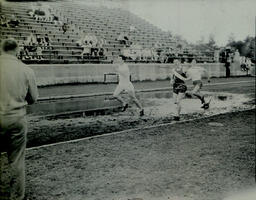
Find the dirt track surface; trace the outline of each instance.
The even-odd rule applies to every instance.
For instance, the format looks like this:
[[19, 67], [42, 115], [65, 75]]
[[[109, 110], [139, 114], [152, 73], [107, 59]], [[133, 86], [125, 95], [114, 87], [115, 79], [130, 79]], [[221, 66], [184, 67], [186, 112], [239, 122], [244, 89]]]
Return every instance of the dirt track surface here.
[[[140, 127], [145, 127], [151, 125], [170, 122], [173, 120], [173, 113], [168, 111], [168, 107], [174, 107], [174, 103], [170, 104], [171, 99], [166, 97], [165, 101], [155, 99], [149, 100], [151, 99], [145, 96], [140, 99], [142, 102], [143, 106], [146, 106], [145, 111], [145, 117], [138, 117], [138, 111], [135, 109], [130, 109], [123, 113], [115, 113], [110, 115], [93, 117], [63, 119], [55, 120], [39, 120], [32, 118], [29, 124], [28, 141], [27, 146], [29, 147], [64, 141], [70, 140], [117, 131]], [[225, 85], [204, 86], [203, 90], [208, 92], [209, 91], [215, 92], [219, 94], [224, 91], [236, 94], [245, 94], [255, 99], [255, 82], [240, 83]], [[212, 107], [208, 113], [204, 113], [196, 111], [194, 113], [182, 114], [182, 120], [211, 115]], [[222, 81], [215, 80], [215, 82], [219, 82], [224, 81], [228, 82], [241, 81], [252, 81], [253, 79], [249, 77], [245, 78], [218, 79]], [[248, 102], [248, 105], [242, 105], [234, 108], [231, 110], [240, 110], [245, 108], [249, 108], [255, 105], [255, 100]], [[213, 111], [222, 112], [226, 108], [220, 109]], [[154, 84], [149, 82], [144, 84], [146, 88], [148, 84]], [[169, 112], [169, 114], [167, 115], [161, 115], [165, 112]], [[154, 111], [155, 108], [161, 110], [157, 111]], [[201, 108], [199, 104], [197, 108]], [[159, 94], [164, 93], [160, 91]]]
[[[222, 198], [226, 192], [254, 184], [255, 168], [254, 160], [255, 156], [255, 110], [225, 114], [205, 119], [153, 128], [134, 131], [76, 142], [27, 151], [27, 195], [30, 199], [45, 200], [126, 200], [130, 199], [143, 200], [217, 200]], [[215, 126], [208, 124], [214, 122]]]

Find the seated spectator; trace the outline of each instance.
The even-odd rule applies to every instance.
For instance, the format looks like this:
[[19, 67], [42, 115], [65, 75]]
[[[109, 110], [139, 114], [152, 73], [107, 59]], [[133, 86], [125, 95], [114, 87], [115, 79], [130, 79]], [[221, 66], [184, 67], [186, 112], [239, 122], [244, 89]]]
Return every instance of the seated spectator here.
[[98, 54], [100, 56], [104, 56], [104, 52], [105, 52], [104, 46], [106, 45], [106, 41], [105, 38], [101, 38], [99, 39], [97, 44], [99, 49]]
[[127, 45], [129, 40], [128, 36], [126, 34], [122, 33], [121, 32], [117, 39], [120, 43], [121, 44]]
[[37, 44], [37, 40], [35, 36], [34, 36], [32, 32], [27, 38], [25, 42], [26, 47], [27, 46], [28, 46], [32, 45], [30, 46], [35, 45]]
[[98, 55], [100, 56], [104, 56], [105, 54], [105, 49], [104, 48], [100, 48], [99, 51]]
[[121, 52], [121, 55], [126, 59], [127, 58], [131, 59], [131, 55], [132, 57], [131, 53], [130, 48], [124, 47]]
[[48, 34], [46, 34], [44, 38], [44, 40], [46, 44], [46, 45], [49, 49], [51, 46], [51, 42], [52, 42], [50, 38], [49, 39]]
[[62, 26], [63, 33], [64, 35], [67, 31], [68, 29], [69, 28], [67, 23], [64, 23]]
[[13, 15], [12, 14], [11, 18], [8, 23], [11, 28], [14, 28], [19, 26], [20, 21]]
[[9, 27], [8, 22], [5, 16], [3, 15], [1, 15], [0, 19], [0, 23], [2, 27]]
[[157, 61], [158, 59], [158, 55], [154, 47], [152, 47], [151, 50], [151, 56], [152, 56], [151, 60], [153, 61]]
[[42, 60], [42, 49], [40, 45], [39, 45], [36, 50], [37, 59], [40, 60]]
[[134, 25], [130, 25], [129, 30], [130, 28], [130, 32], [135, 32], [137, 30], [135, 26]]
[[90, 42], [89, 44], [86, 40], [85, 42], [86, 43], [82, 45], [83, 49], [82, 54], [81, 52], [81, 57], [84, 58], [84, 55], [89, 56], [91, 55], [91, 48], [92, 46]]
[[34, 12], [35, 19], [39, 21], [44, 19], [45, 17], [45, 12], [39, 8], [40, 9], [36, 9]]
[[63, 22], [60, 22], [58, 17], [56, 15], [52, 14], [52, 22], [55, 24], [61, 24]]
[[146, 48], [142, 50], [141, 55], [142, 53], [142, 58], [144, 61], [151, 60], [152, 56], [151, 54], [151, 50], [147, 48]]
[[36, 35], [36, 40], [38, 45], [42, 45], [43, 44], [43, 40], [41, 36], [37, 34]]
[[96, 36], [92, 34], [91, 34], [86, 38], [90, 41], [91, 41], [93, 46], [96, 47], [98, 42], [98, 40]]
[[99, 48], [103, 48], [104, 45], [106, 45], [106, 41], [105, 38], [101, 38], [98, 40], [98, 44]]

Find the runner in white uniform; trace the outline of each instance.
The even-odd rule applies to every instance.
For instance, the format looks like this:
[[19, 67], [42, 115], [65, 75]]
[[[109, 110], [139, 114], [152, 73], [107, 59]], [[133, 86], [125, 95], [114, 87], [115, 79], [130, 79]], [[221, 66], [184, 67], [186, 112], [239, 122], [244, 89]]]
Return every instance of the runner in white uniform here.
[[191, 67], [187, 70], [186, 74], [187, 78], [186, 80], [190, 80], [191, 79], [193, 83], [194, 87], [192, 91], [191, 92], [187, 92], [187, 94], [193, 95], [200, 99], [203, 106], [200, 108], [208, 109], [209, 107], [209, 103], [206, 103], [204, 97], [204, 95], [200, 93], [200, 89], [201, 89], [203, 85], [202, 82], [202, 78], [204, 74], [206, 74], [208, 78], [208, 82], [210, 82], [210, 77], [208, 72], [205, 68], [197, 66], [196, 65], [196, 61], [194, 58], [191, 63]]
[[119, 82], [114, 92], [113, 96], [123, 104], [123, 111], [125, 111], [128, 107], [128, 105], [120, 95], [123, 91], [126, 91], [131, 99], [140, 110], [140, 116], [142, 116], [144, 115], [144, 111], [141, 104], [140, 103], [136, 97], [134, 87], [130, 80], [130, 74], [128, 65], [124, 63], [124, 62], [121, 57], [119, 57], [114, 60], [115, 65], [116, 64], [118, 64], [118, 68], [117, 69], [119, 76]]

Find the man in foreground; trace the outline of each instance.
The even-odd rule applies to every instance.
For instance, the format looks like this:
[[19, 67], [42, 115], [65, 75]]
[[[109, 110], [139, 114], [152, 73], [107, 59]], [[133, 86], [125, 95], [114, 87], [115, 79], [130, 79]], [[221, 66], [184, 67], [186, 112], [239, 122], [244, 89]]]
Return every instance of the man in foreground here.
[[[0, 59], [0, 153], [6, 152], [8, 159], [8, 168], [10, 171], [10, 183], [9, 187], [10, 195], [10, 199], [15, 200], [23, 200], [25, 193], [25, 158], [26, 136], [27, 131], [26, 110], [26, 104], [34, 104], [38, 97], [38, 92], [36, 84], [35, 77], [33, 70], [28, 67], [17, 59], [16, 56], [18, 48], [17, 42], [13, 39], [7, 39], [3, 41]], [[3, 196], [0, 192], [0, 197]], [[1, 188], [4, 185], [0, 185]]]

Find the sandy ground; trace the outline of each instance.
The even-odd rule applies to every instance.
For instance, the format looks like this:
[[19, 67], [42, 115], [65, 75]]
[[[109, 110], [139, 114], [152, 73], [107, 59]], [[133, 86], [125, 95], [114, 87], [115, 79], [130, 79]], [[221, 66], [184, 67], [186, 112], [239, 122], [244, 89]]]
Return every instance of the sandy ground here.
[[222, 199], [226, 193], [241, 188], [247, 187], [254, 184], [255, 168], [254, 158], [255, 138], [255, 110], [225, 114], [205, 119], [153, 128], [127, 132], [115, 135], [85, 140], [79, 142], [64, 144], [27, 151], [27, 195], [30, 199], [45, 200], [85, 200], [126, 200], [130, 199], [137, 200], [213, 200]]

